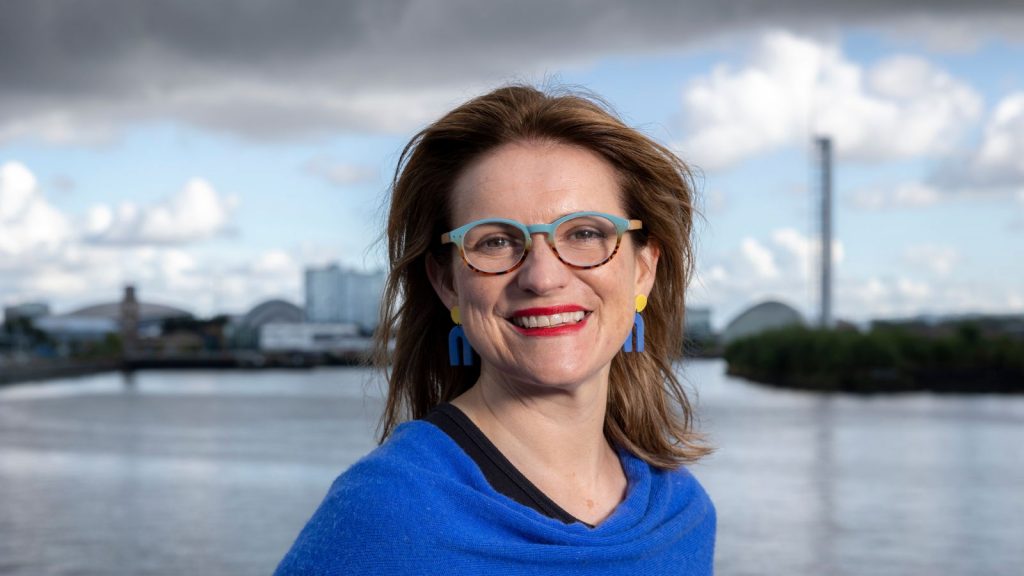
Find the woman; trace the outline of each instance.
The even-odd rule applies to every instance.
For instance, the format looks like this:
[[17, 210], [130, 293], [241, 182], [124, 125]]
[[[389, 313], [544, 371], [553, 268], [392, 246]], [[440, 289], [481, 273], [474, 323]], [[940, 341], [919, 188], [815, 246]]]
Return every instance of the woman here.
[[426, 574], [443, 572], [490, 574], [711, 574], [715, 529], [714, 507], [696, 480], [682, 467], [710, 451], [692, 429], [690, 405], [671, 368], [682, 347], [683, 299], [691, 268], [692, 193], [687, 168], [672, 153], [625, 125], [594, 100], [570, 94], [546, 94], [530, 87], [507, 86], [465, 103], [419, 133], [404, 150], [394, 179], [387, 233], [391, 270], [385, 293], [377, 357], [390, 382], [380, 447], [341, 475], [280, 566], [278, 574]]

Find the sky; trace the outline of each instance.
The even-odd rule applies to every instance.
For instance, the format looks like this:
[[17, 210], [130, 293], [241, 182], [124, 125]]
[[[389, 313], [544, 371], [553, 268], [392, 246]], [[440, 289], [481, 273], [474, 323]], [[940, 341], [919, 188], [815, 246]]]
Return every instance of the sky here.
[[118, 299], [125, 284], [135, 284], [141, 300], [182, 307], [200, 316], [243, 313], [265, 299], [278, 297], [303, 304], [303, 269], [333, 263], [364, 271], [385, 265], [380, 241], [387, 190], [400, 150], [415, 132], [462, 101], [508, 82], [580, 87], [606, 99], [626, 122], [677, 152], [698, 174], [697, 274], [687, 295], [689, 305], [709, 307], [718, 329], [744, 309], [766, 299], [782, 300], [813, 319], [817, 309], [815, 137], [826, 134], [834, 141], [834, 313], [855, 323], [877, 318], [973, 313], [1024, 313], [1024, 65], [1024, 7], [1018, 2], [947, 2], [697, 1], [621, 2], [606, 0], [479, 2], [465, 0], [243, 1], [14, 0], [0, 13], [0, 305], [45, 301], [55, 313]]

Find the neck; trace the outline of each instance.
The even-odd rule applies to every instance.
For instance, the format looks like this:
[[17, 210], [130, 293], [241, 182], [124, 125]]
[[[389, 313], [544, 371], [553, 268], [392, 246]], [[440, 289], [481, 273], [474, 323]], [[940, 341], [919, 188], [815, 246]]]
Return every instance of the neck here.
[[607, 373], [585, 383], [570, 387], [543, 386], [538, 384], [510, 381], [484, 365], [478, 382], [470, 390], [453, 401], [522, 473], [558, 504], [581, 520], [597, 523], [609, 514], [621, 499], [625, 488], [625, 478], [616, 454], [604, 435], [608, 382]]

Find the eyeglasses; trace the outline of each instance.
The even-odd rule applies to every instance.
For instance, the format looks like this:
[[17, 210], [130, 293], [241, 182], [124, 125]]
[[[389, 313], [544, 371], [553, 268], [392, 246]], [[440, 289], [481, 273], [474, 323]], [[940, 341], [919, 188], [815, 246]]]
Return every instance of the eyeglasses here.
[[498, 218], [484, 219], [471, 222], [442, 235], [441, 240], [442, 244], [452, 243], [457, 244], [464, 262], [473, 270], [484, 274], [497, 275], [511, 272], [519, 267], [532, 247], [532, 235], [545, 233], [549, 245], [560, 261], [569, 266], [580, 269], [594, 268], [605, 264], [617, 253], [623, 235], [626, 231], [642, 229], [641, 220], [632, 220], [600, 212], [576, 212], [562, 217], [548, 224], [525, 225], [515, 220]]

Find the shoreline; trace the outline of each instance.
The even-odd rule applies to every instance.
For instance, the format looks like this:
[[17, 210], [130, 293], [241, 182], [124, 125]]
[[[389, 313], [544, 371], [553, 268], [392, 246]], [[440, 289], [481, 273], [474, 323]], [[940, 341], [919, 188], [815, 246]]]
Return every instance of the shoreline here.
[[73, 378], [108, 372], [130, 372], [153, 369], [191, 370], [198, 369], [232, 370], [289, 369], [309, 369], [320, 366], [358, 366], [367, 364], [367, 355], [364, 350], [330, 354], [286, 353], [265, 353], [245, 351], [216, 353], [168, 355], [139, 355], [126, 358], [117, 358], [78, 360], [35, 360], [23, 363], [0, 364], [0, 386], [67, 378]]

